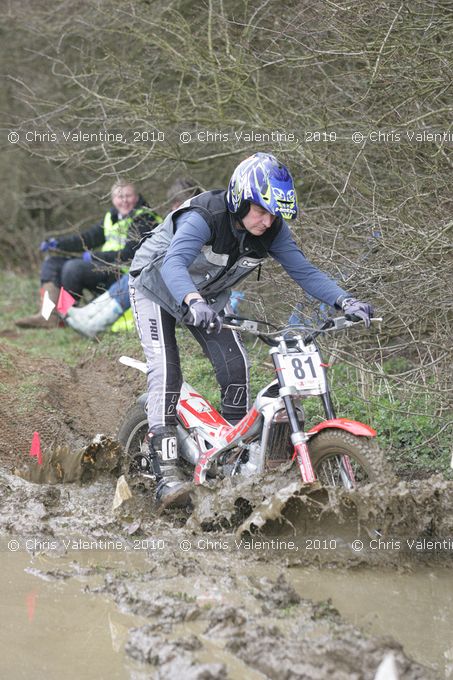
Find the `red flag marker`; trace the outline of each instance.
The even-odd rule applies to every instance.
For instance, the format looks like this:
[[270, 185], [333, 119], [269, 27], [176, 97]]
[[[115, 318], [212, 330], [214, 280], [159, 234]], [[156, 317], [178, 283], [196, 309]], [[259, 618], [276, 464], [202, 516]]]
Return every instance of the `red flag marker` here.
[[32, 442], [30, 450], [29, 455], [37, 458], [38, 465], [42, 465], [43, 462], [42, 457], [40, 438], [39, 434], [36, 430], [33, 435]]
[[62, 287], [61, 286], [59, 297], [57, 303], [56, 309], [58, 313], [64, 316], [66, 315], [68, 310], [75, 304], [75, 298]]

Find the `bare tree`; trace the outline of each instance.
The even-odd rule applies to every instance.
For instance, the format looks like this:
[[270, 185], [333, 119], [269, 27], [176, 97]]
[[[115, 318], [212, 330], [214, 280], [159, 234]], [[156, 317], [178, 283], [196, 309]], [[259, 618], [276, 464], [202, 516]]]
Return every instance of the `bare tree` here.
[[[363, 340], [363, 375], [369, 375], [374, 362], [401, 350], [417, 361], [412, 373], [394, 378], [410, 387], [437, 390], [441, 410], [451, 405], [450, 369], [452, 298], [451, 255], [452, 86], [451, 37], [453, 13], [449, 2], [434, 0], [392, 2], [309, 0], [281, 4], [274, 0], [253, 3], [221, 0], [157, 2], [108, 0], [70, 2], [63, 0], [56, 7], [32, 1], [10, 4], [5, 23], [15, 43], [7, 40], [2, 49], [8, 55], [4, 73], [7, 99], [3, 98], [4, 128], [18, 131], [20, 143], [9, 149], [1, 173], [7, 177], [15, 199], [10, 227], [27, 224], [41, 232], [44, 215], [52, 227], [60, 220], [80, 220], [90, 202], [105, 195], [112, 178], [122, 173], [147, 186], [156, 203], [164, 199], [166, 179], [187, 168], [205, 188], [224, 187], [236, 162], [256, 150], [269, 150], [288, 163], [294, 173], [303, 210], [301, 219], [294, 229], [295, 238], [310, 258], [357, 295], [372, 299], [386, 320], [382, 348], [378, 352]], [[285, 310], [294, 306], [301, 294], [270, 267], [268, 275], [284, 292]], [[30, 141], [23, 135], [36, 130], [37, 139]], [[338, 351], [345, 358], [346, 345]]]

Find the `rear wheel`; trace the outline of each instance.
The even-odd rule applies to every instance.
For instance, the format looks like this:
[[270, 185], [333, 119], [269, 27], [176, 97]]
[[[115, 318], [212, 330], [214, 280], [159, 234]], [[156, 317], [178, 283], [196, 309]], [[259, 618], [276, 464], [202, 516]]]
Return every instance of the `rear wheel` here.
[[146, 414], [143, 405], [137, 403], [128, 410], [118, 432], [118, 439], [123, 447], [129, 466], [133, 465], [134, 460], [145, 450], [144, 440], [148, 430], [148, 423]]
[[[143, 405], [136, 403], [127, 411], [118, 431], [118, 440], [122, 446], [125, 454], [125, 468], [129, 473], [134, 474], [142, 472], [141, 464], [142, 454], [148, 455], [148, 446], [145, 440], [149, 427], [146, 412]], [[186, 462], [181, 454], [177, 463], [183, 472], [191, 477], [193, 473], [193, 465]], [[205, 445], [200, 450], [207, 450], [211, 446], [206, 442], [201, 442]]]
[[356, 436], [343, 430], [333, 429], [322, 431], [309, 441], [308, 445], [314, 470], [320, 482], [325, 486], [344, 486], [349, 489], [359, 485], [377, 481], [391, 476], [390, 468], [386, 462], [385, 458], [376, 441], [362, 436]]

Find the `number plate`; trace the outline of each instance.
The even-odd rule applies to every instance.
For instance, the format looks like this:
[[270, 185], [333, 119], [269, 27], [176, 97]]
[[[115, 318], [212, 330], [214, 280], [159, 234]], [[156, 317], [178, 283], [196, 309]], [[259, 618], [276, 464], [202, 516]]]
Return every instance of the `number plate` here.
[[321, 358], [317, 351], [312, 352], [296, 353], [292, 353], [285, 355], [279, 355], [279, 359], [282, 370], [285, 386], [295, 386], [300, 393], [317, 394], [323, 394], [326, 390], [324, 370], [321, 364]]

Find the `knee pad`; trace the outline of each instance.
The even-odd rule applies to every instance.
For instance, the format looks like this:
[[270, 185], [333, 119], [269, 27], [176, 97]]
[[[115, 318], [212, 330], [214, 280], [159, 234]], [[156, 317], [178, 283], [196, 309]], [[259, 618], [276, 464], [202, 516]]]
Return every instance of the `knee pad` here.
[[237, 409], [242, 407], [246, 409], [247, 407], [247, 384], [230, 384], [223, 393], [222, 400], [223, 405]]
[[63, 266], [61, 274], [61, 280], [63, 288], [68, 291], [73, 292], [77, 294], [81, 294], [83, 289], [83, 276], [85, 269], [85, 264], [82, 260], [72, 259], [66, 262]]

